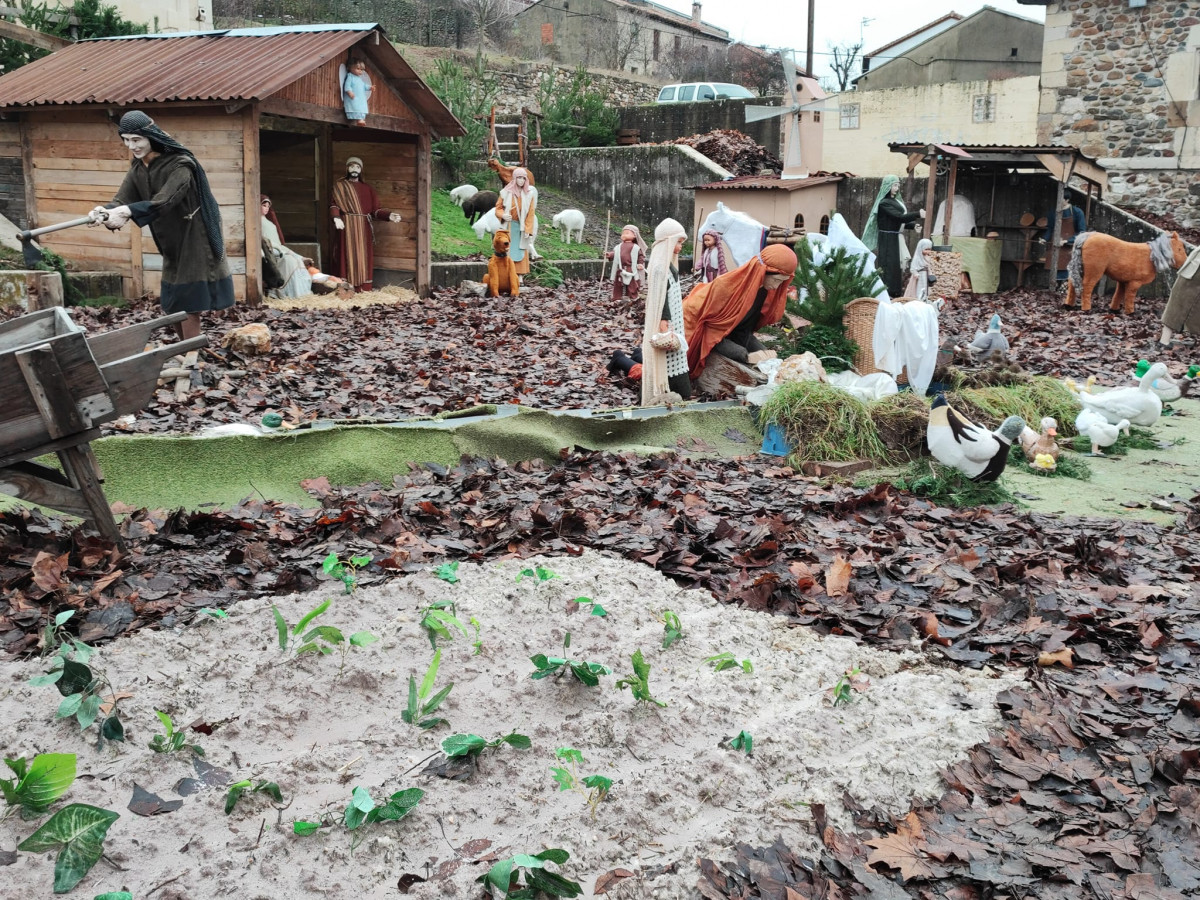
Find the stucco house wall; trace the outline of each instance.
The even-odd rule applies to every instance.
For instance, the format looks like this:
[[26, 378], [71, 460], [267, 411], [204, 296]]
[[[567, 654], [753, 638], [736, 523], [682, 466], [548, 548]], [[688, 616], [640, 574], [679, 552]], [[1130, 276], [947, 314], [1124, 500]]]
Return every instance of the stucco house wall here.
[[1108, 172], [1108, 199], [1117, 205], [1141, 207], [1158, 214], [1169, 214], [1187, 227], [1200, 225], [1200, 150], [1197, 144], [1200, 121], [1200, 1], [1149, 0], [1142, 8], [1130, 8], [1126, 0], [1064, 0], [1047, 9], [1038, 141], [1069, 144], [1094, 157]]
[[[885, 90], [851, 91], [833, 95], [826, 100], [822, 167], [828, 171], [850, 172], [860, 176], [905, 175], [907, 162], [906, 156], [888, 151], [889, 142], [928, 142], [963, 144], [1031, 145], [1037, 142], [1039, 79], [1036, 75], [997, 81], [981, 81], [913, 86]], [[976, 121], [977, 110], [985, 120]]]
[[131, 22], [147, 25], [151, 33], [181, 32], [212, 29], [213, 25], [211, 0], [104, 0], [104, 5], [114, 5], [122, 17]]

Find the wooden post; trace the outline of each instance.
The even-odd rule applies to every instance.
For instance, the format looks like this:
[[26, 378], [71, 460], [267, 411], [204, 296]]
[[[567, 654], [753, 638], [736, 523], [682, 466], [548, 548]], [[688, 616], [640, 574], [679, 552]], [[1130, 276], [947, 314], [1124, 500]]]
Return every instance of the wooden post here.
[[1049, 286], [1052, 290], [1056, 287], [1056, 283], [1059, 260], [1059, 252], [1062, 239], [1062, 221], [1061, 208], [1064, 200], [1065, 188], [1064, 182], [1056, 179], [1056, 196], [1054, 207], [1052, 225], [1052, 241], [1047, 251], [1046, 260], [1046, 267], [1049, 274]]
[[[950, 242], [951, 226], [956, 186], [957, 166], [957, 158], [951, 158], [950, 163], [946, 203], [946, 211], [943, 228], [943, 237], [942, 244], [947, 246]], [[927, 208], [927, 214], [932, 210]]]
[[422, 297], [428, 297], [430, 292], [431, 264], [430, 256], [431, 240], [431, 138], [428, 130], [424, 130], [417, 136], [417, 147], [416, 160], [417, 167], [416, 226], [416, 265], [415, 282], [418, 295]]
[[923, 224], [922, 233], [922, 238], [931, 238], [934, 219], [938, 154], [935, 147], [931, 145], [927, 149], [928, 179], [925, 208], [926, 212], [925, 220]]
[[257, 104], [250, 104], [243, 112], [243, 184], [246, 302], [252, 306], [262, 302], [261, 216], [259, 199], [261, 192], [261, 166], [259, 150], [259, 110]]
[[324, 124], [317, 137], [315, 185], [315, 198], [318, 227], [317, 234], [323, 257], [319, 265], [322, 271], [332, 271], [333, 254], [337, 238], [334, 233], [329, 207], [332, 198], [333, 176], [333, 154], [332, 125]]

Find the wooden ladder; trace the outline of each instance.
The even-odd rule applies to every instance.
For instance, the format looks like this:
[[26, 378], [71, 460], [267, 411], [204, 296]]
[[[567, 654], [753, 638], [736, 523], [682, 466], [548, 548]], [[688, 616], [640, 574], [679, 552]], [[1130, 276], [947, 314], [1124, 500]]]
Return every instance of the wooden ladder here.
[[[526, 108], [522, 109], [520, 123], [496, 123], [496, 110], [494, 106], [490, 110], [489, 123], [488, 156], [497, 158], [503, 165], [513, 165], [526, 166], [529, 143], [529, 117], [533, 117], [536, 130], [536, 138], [534, 146], [541, 147], [540, 115]], [[502, 154], [516, 150], [516, 160], [506, 159]], [[501, 140], [502, 135], [506, 140]]]

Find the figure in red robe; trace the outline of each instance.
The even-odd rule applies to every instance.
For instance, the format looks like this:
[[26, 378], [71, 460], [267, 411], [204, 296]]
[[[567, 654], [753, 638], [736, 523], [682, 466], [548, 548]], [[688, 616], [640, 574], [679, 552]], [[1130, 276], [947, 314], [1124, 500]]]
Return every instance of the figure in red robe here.
[[347, 176], [335, 182], [330, 210], [335, 226], [339, 233], [339, 240], [334, 252], [332, 269], [340, 278], [352, 284], [358, 292], [373, 290], [374, 249], [372, 220], [402, 221], [400, 214], [381, 207], [375, 190], [362, 180], [363, 164], [359, 157], [350, 157], [347, 161]]

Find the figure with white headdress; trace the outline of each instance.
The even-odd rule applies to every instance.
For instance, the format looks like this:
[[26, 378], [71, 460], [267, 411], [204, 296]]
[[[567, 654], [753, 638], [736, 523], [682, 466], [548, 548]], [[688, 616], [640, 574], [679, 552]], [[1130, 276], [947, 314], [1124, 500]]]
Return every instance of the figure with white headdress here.
[[373, 290], [374, 252], [373, 241], [374, 235], [373, 220], [401, 222], [401, 215], [381, 206], [375, 190], [363, 180], [363, 161], [356, 156], [347, 159], [347, 175], [335, 182], [330, 210], [334, 225], [338, 232], [338, 242], [333, 255], [332, 271], [341, 279], [353, 285], [358, 292]]
[[514, 262], [518, 276], [528, 275], [532, 256], [534, 258], [533, 242], [537, 232], [536, 212], [538, 201], [538, 192], [531, 182], [529, 172], [521, 166], [513, 169], [511, 179], [500, 192], [495, 208], [495, 214], [501, 225], [500, 230], [510, 232], [510, 243], [509, 256]]

